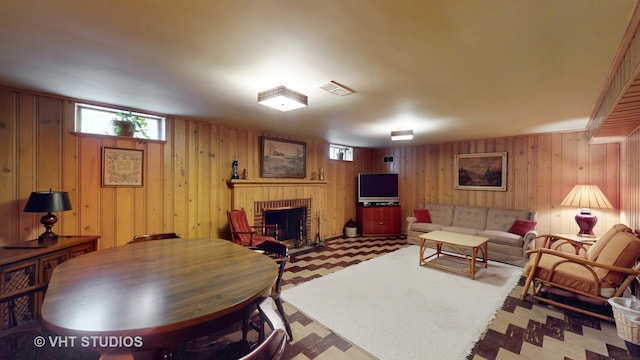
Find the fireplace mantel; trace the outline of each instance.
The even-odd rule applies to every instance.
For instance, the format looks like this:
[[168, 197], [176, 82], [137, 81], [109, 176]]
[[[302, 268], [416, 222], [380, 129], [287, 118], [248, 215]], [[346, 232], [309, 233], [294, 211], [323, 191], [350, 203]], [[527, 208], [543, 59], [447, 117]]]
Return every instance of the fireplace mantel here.
[[236, 180], [227, 180], [226, 183], [229, 188], [249, 187], [276, 186], [294, 186], [298, 185], [307, 186], [318, 186], [325, 185], [328, 183], [325, 181], [311, 180], [302, 179], [296, 180], [287, 179], [269, 180], [262, 179], [256, 180], [246, 180], [238, 179]]

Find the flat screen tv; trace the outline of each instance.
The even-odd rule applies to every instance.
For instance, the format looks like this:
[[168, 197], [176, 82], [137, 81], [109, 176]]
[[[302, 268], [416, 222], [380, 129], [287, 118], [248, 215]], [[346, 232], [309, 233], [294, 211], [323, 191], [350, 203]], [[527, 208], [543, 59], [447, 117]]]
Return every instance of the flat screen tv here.
[[394, 204], [399, 202], [399, 187], [398, 174], [390, 173], [359, 173], [357, 180], [357, 193], [358, 197], [357, 201], [366, 205], [373, 204]]

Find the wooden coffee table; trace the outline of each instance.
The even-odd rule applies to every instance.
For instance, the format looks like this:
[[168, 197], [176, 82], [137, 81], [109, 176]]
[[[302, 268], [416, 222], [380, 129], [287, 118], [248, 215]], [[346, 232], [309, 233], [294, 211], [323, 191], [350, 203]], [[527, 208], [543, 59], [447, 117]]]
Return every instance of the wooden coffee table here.
[[[420, 235], [420, 252], [419, 265], [439, 268], [468, 275], [473, 279], [475, 278], [477, 258], [480, 252], [482, 256], [480, 261], [483, 268], [487, 268], [488, 244], [488, 238], [484, 237], [456, 233], [444, 231], [434, 231]], [[438, 259], [445, 257], [454, 258], [454, 260], [465, 259], [468, 267], [460, 267], [460, 261], [438, 261]], [[428, 256], [424, 255], [427, 246], [430, 242], [434, 242], [436, 252]], [[443, 245], [447, 245], [447, 252], [443, 252]], [[433, 257], [437, 258], [430, 261], [427, 261]], [[466, 255], [470, 249], [471, 255]], [[448, 251], [450, 250], [458, 252], [457, 253]]]

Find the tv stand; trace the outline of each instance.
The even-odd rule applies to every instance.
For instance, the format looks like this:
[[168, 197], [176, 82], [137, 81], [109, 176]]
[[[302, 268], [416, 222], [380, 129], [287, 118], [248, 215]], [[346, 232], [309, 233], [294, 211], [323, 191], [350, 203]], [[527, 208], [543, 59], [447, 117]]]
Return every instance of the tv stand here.
[[398, 204], [392, 205], [369, 205], [359, 204], [357, 208], [357, 221], [358, 227], [362, 236], [399, 236], [401, 233], [401, 208]]

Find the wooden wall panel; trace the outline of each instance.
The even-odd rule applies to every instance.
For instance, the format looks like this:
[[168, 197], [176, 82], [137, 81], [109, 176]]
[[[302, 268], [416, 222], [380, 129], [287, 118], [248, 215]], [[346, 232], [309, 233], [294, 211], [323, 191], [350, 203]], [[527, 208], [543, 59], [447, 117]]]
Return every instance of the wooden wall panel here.
[[[124, 245], [134, 234], [173, 231], [183, 236], [228, 238], [227, 212], [234, 202], [247, 203], [256, 199], [313, 198], [314, 218], [320, 215], [321, 229], [315, 222], [312, 228], [326, 238], [342, 235], [345, 222], [356, 217], [356, 177], [359, 172], [398, 172], [401, 180], [402, 217], [411, 216], [412, 210], [428, 202], [538, 210], [539, 230], [570, 233], [577, 230], [573, 217], [576, 210], [563, 208], [559, 205], [566, 193], [580, 180], [599, 185], [614, 204], [619, 205], [626, 220], [638, 227], [638, 178], [636, 166], [640, 147], [640, 136], [636, 134], [622, 145], [616, 144], [589, 145], [584, 132], [546, 134], [378, 149], [354, 148], [353, 162], [328, 160], [328, 143], [317, 139], [289, 138], [307, 143], [307, 181], [323, 167], [326, 184], [319, 186], [276, 187], [255, 188], [234, 196], [226, 183], [231, 176], [231, 161], [237, 158], [241, 172], [246, 167], [250, 180], [259, 180], [261, 136], [281, 137], [277, 135], [218, 124], [207, 119], [167, 118], [167, 142], [147, 142], [102, 136], [80, 136], [72, 134], [74, 113], [73, 100], [12, 90], [0, 90], [0, 189], [0, 213], [12, 220], [0, 226], [0, 243], [8, 243], [31, 238], [44, 230], [39, 223], [40, 214], [23, 214], [22, 209], [30, 192], [42, 186], [71, 192], [74, 210], [60, 215], [54, 230], [85, 235], [101, 235], [100, 248]], [[508, 155], [508, 184], [506, 192], [454, 190], [453, 158], [455, 154], [506, 151]], [[106, 188], [101, 186], [101, 149], [106, 146], [145, 150], [144, 186], [140, 188]], [[617, 210], [596, 211], [600, 220], [595, 229], [598, 234], [620, 220]], [[394, 162], [383, 162], [385, 156], [393, 156]]]

